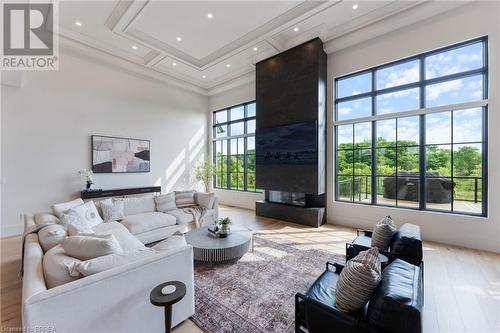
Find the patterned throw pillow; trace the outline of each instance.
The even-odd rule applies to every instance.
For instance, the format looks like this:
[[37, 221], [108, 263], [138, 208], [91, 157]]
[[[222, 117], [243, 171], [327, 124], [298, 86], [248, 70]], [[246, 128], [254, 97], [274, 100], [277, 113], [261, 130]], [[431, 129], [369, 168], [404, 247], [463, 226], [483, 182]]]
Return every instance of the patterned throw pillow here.
[[387, 216], [377, 222], [373, 231], [371, 242], [371, 247], [377, 247], [381, 251], [385, 251], [388, 247], [392, 238], [396, 232], [397, 229], [391, 217]]
[[155, 197], [156, 209], [157, 211], [165, 213], [169, 211], [177, 209], [176, 202], [176, 197], [174, 192], [173, 192], [158, 196]]
[[122, 220], [124, 217], [124, 202], [121, 200], [117, 200], [107, 199], [100, 202], [100, 207], [102, 211], [103, 217], [104, 222], [108, 222]]
[[378, 255], [378, 249], [374, 247], [369, 250], [360, 252], [356, 257], [348, 261], [341, 273], [337, 284], [336, 295], [336, 306], [340, 311], [347, 312], [357, 311], [363, 308], [371, 297], [381, 279], [381, 264]]
[[189, 190], [191, 191], [175, 191], [175, 199], [176, 205], [178, 208], [182, 208], [196, 205], [195, 201], [194, 196], [195, 191]]
[[78, 206], [70, 209], [65, 212], [61, 218], [61, 222], [63, 226], [67, 227], [68, 235], [72, 236], [77, 234], [81, 232], [88, 232], [93, 227], [103, 222], [102, 218], [99, 215], [96, 207], [94, 202], [90, 201]]

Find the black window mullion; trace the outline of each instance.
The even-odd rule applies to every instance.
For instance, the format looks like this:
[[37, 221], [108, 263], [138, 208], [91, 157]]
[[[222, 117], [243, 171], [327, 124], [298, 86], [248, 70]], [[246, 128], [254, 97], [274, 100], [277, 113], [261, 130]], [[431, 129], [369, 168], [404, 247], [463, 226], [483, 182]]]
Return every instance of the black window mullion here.
[[[425, 115], [420, 115], [420, 132], [419, 145], [420, 143], [419, 152], [419, 173], [420, 177], [419, 182], [419, 209], [425, 210], [426, 206], [426, 198], [427, 194], [426, 183], [426, 158], [427, 160], [426, 151], [426, 125], [425, 121], [426, 117]], [[421, 109], [425, 108], [425, 84], [420, 84], [419, 89], [419, 103]], [[419, 69], [420, 75], [420, 82], [424, 82], [426, 78], [425, 71], [425, 56], [422, 55], [420, 58], [420, 65]]]
[[[371, 160], [372, 164], [371, 181], [372, 186], [371, 187], [371, 201], [373, 205], [376, 205], [378, 200], [377, 196], [378, 192], [378, 187], [377, 176], [378, 178], [377, 169], [377, 156], [376, 152], [377, 136], [376, 126], [377, 122], [373, 120], [372, 125], [372, 141], [371, 145], [372, 151], [372, 156]], [[376, 115], [377, 111], [376, 106], [376, 97], [374, 94], [376, 87], [376, 75], [374, 70], [371, 74], [372, 82], [372, 116]]]
[[454, 113], [452, 110], [450, 115], [451, 119], [450, 121], [451, 127], [451, 178], [452, 189], [451, 198], [451, 212], [455, 211], [454, 210], [454, 205], [455, 193], [453, 183], [454, 185]]

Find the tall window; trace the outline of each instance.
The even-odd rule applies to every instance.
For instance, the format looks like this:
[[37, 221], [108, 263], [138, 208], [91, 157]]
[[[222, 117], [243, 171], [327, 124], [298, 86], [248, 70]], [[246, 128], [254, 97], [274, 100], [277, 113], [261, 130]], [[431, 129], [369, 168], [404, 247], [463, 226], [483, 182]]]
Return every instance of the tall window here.
[[256, 111], [255, 102], [250, 102], [244, 104], [213, 112], [213, 156], [216, 172], [214, 179], [214, 188], [235, 190], [257, 192], [255, 185], [255, 121]]
[[481, 38], [335, 79], [336, 200], [375, 205], [393, 206], [424, 210], [432, 210], [486, 216], [487, 210], [487, 92], [487, 38]]

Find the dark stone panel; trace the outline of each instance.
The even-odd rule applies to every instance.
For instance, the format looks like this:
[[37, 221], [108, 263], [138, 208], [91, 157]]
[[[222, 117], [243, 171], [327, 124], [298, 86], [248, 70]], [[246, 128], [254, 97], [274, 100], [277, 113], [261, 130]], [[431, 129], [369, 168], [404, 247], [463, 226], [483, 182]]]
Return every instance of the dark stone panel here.
[[256, 164], [256, 183], [259, 188], [274, 190], [300, 192], [311, 194], [321, 194], [326, 192], [326, 71], [327, 58], [321, 39], [317, 38], [260, 62], [256, 66], [256, 97], [257, 117], [256, 121], [257, 137], [259, 129], [270, 128], [305, 122], [314, 122], [318, 123], [317, 146], [318, 157], [316, 164], [310, 165], [267, 165]]
[[256, 215], [284, 220], [309, 226], [318, 227], [322, 225], [325, 221], [325, 208], [321, 207], [312, 207], [307, 208], [287, 205], [265, 202], [267, 201], [258, 201], [256, 204]]

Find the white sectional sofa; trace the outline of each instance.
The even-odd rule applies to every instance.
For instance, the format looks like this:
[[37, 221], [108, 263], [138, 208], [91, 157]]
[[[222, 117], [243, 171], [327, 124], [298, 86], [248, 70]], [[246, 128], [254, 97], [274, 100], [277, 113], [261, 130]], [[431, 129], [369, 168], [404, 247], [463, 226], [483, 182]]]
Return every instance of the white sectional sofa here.
[[[67, 265], [66, 258], [80, 262], [80, 260], [69, 258], [61, 247], [61, 239], [66, 239], [68, 229], [59, 224], [50, 225], [47, 230], [53, 229], [58, 232], [47, 238], [48, 231], [29, 234], [25, 239], [23, 268], [22, 313], [23, 328], [32, 332], [44, 327], [49, 331], [64, 332], [164, 332], [164, 310], [151, 304], [149, 298], [150, 291], [160, 283], [175, 280], [185, 282], [187, 291], [185, 297], [173, 307], [172, 326], [177, 325], [194, 314], [194, 280], [192, 247], [184, 242], [174, 247], [158, 247], [178, 236], [170, 236], [193, 219], [191, 214], [187, 214], [181, 209], [176, 209], [172, 215], [156, 211], [153, 197], [124, 199], [125, 218], [119, 222], [104, 222], [92, 227], [92, 232], [99, 234], [111, 234], [120, 245], [123, 251], [151, 251], [155, 253], [143, 258], [87, 276], [70, 277], [63, 266]], [[33, 214], [25, 214], [25, 229], [29, 230], [35, 224], [49, 221], [58, 222], [58, 218], [49, 212]], [[211, 208], [206, 209], [204, 224], [217, 220], [217, 200], [215, 199]], [[155, 246], [160, 250], [149, 250], [143, 245], [168, 238]]]
[[[157, 211], [154, 197], [149, 197], [128, 198], [122, 199], [124, 203], [125, 218], [121, 222], [132, 234], [145, 244], [152, 243], [166, 238], [178, 230], [183, 229], [185, 225], [194, 222], [193, 215], [182, 208], [176, 208], [165, 213]], [[212, 225], [218, 218], [218, 198], [215, 197], [211, 206], [206, 209], [205, 215], [201, 221], [202, 225]], [[194, 195], [195, 203], [199, 204], [197, 195]]]

